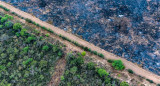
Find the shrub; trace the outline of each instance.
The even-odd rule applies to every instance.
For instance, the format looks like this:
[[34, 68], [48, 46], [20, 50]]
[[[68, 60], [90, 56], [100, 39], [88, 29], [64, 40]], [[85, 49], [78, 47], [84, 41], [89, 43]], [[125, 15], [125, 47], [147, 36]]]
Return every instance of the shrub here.
[[64, 76], [61, 76], [61, 81], [65, 80]]
[[19, 23], [15, 23], [13, 26], [14, 31], [15, 30], [22, 29], [22, 25]]
[[93, 51], [94, 54], [97, 55], [98, 55], [97, 51]]
[[97, 71], [98, 75], [102, 78], [102, 77], [106, 77], [110, 74], [108, 73], [107, 73], [105, 69], [99, 68]]
[[3, 27], [3, 25], [0, 25], [0, 29], [4, 28]]
[[128, 68], [128, 72], [132, 74], [134, 73], [133, 70], [129, 69]]
[[160, 86], [160, 84], [157, 84], [157, 86]]
[[43, 46], [42, 50], [47, 51], [48, 51], [49, 47], [46, 45], [44, 46]]
[[23, 65], [26, 65], [30, 63], [30, 62], [34, 59], [30, 58], [25, 61], [23, 61]]
[[25, 20], [29, 23], [33, 23], [33, 21], [27, 18]]
[[35, 37], [28, 37], [27, 40], [28, 44], [29, 43], [34, 40], [35, 40]]
[[78, 57], [76, 60], [77, 66], [79, 66], [80, 67], [83, 63], [84, 65], [84, 58], [82, 57]]
[[80, 54], [83, 56], [87, 55], [86, 54], [86, 52], [84, 51]]
[[75, 66], [70, 69], [70, 73], [72, 73], [74, 75], [77, 71], [77, 67]]
[[124, 81], [120, 83], [120, 86], [128, 86], [130, 85], [126, 82]]
[[113, 63], [115, 61], [110, 59], [106, 61], [110, 62], [108, 63]]
[[6, 14], [5, 17], [7, 17], [9, 19], [13, 20], [13, 16]]
[[0, 8], [4, 9], [6, 11], [11, 11], [5, 7], [1, 5], [0, 4]]
[[1, 23], [3, 23], [7, 21], [9, 19], [6, 17], [2, 17], [1, 19]]
[[152, 80], [148, 79], [145, 80], [149, 81], [147, 82], [154, 83]]
[[42, 69], [42, 67], [46, 67], [47, 65], [47, 61], [43, 60], [41, 60], [39, 65]]
[[28, 52], [29, 48], [30, 47], [26, 47], [22, 50], [25, 52]]
[[101, 53], [99, 53], [98, 56], [104, 58], [104, 55]]
[[96, 64], [92, 62], [90, 62], [87, 64], [87, 68], [91, 70], [94, 69], [95, 69]]
[[49, 34], [46, 34], [46, 37], [49, 37]]
[[11, 28], [13, 24], [12, 23], [11, 21], [7, 21], [9, 22], [5, 22], [5, 27], [7, 28]]
[[27, 30], [23, 28], [20, 33], [21, 36], [24, 36], [25, 35]]
[[113, 61], [112, 66], [117, 70], [122, 70], [126, 67], [122, 64], [124, 63], [120, 60], [114, 60], [114, 63]]

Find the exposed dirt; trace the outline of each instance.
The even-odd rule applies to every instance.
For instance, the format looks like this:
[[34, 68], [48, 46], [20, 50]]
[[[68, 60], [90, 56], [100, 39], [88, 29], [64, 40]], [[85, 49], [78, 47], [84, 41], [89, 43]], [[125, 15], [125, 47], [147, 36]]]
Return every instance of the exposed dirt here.
[[58, 86], [60, 82], [60, 78], [63, 74], [65, 70], [66, 62], [65, 57], [64, 57], [60, 59], [56, 64], [55, 70], [53, 76], [52, 75], [52, 80], [50, 82], [48, 86]]
[[[2, 5], [6, 7], [11, 10], [11, 11], [16, 13], [24, 17], [24, 18], [28, 18], [37, 23], [48, 28], [52, 29], [55, 33], [59, 34], [63, 34], [62, 35], [77, 42], [80, 44], [81, 44], [90, 48], [93, 50], [94, 50], [100, 53], [104, 54], [106, 59], [120, 59], [124, 62], [124, 66], [125, 65], [127, 69], [132, 69], [135, 73], [136, 74], [149, 79], [154, 81], [156, 83], [160, 83], [160, 76], [154, 74], [148, 71], [143, 69], [137, 65], [124, 59], [117, 56], [102, 49], [90, 43], [85, 41], [74, 35], [66, 32], [62, 30], [47, 23], [42, 21], [35, 17], [18, 9], [17, 9], [12, 6], [1, 1], [0, 0], [0, 5]], [[68, 48], [73, 50], [80, 51], [80, 52], [83, 51], [83, 50], [66, 41], [60, 41], [65, 44], [66, 44]], [[97, 60], [99, 59], [99, 62], [104, 62], [102, 61], [106, 62], [106, 60], [102, 59], [98, 58]], [[92, 55], [94, 57], [98, 57], [93, 55]], [[54, 37], [56, 36], [52, 36], [50, 37]], [[60, 40], [62, 40], [61, 38]], [[59, 70], [58, 68], [57, 70]]]

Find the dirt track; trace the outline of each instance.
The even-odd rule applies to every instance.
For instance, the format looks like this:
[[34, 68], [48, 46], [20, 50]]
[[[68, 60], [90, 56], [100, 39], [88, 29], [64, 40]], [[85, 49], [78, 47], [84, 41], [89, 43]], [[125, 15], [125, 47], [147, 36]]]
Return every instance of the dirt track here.
[[131, 69], [138, 75], [139, 75], [148, 79], [152, 80], [156, 83], [160, 83], [160, 76], [159, 76], [148, 71], [143, 69], [135, 64], [124, 59], [117, 56], [102, 49], [94, 45], [93, 44], [83, 40], [76, 36], [70, 33], [68, 33], [56, 27], [55, 27], [52, 25], [42, 21], [39, 19], [35, 17], [30, 14], [24, 12], [8, 4], [1, 1], [0, 0], [0, 5], [2, 5], [11, 10], [11, 12], [14, 12], [20, 15], [25, 18], [32, 19], [30, 20], [34, 21], [42, 26], [44, 26], [48, 28], [49, 28], [55, 32], [55, 33], [60, 34], [79, 43], [80, 44], [88, 47], [89, 48], [105, 55], [105, 58], [110, 59], [119, 59], [123, 61], [125, 66], [127, 67], [125, 68]]

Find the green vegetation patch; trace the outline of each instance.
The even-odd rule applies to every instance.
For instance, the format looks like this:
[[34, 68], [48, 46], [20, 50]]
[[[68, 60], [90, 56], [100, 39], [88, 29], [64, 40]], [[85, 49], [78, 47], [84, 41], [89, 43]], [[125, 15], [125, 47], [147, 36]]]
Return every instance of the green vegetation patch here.
[[[9, 27], [12, 21], [8, 21], [7, 17], [11, 18], [7, 15], [4, 16], [6, 17], [2, 17], [3, 24], [1, 21], [0, 30], [0, 86], [47, 86], [52, 77], [52, 75], [54, 71], [54, 67], [57, 60], [62, 57], [63, 53], [63, 51], [60, 43], [55, 41], [55, 45], [53, 45], [44, 40], [43, 40], [39, 37], [27, 32], [27, 30], [23, 28], [23, 27], [20, 23], [16, 23], [11, 26], [10, 28], [6, 29], [6, 27]], [[50, 50], [48, 50], [48, 47], [49, 47]], [[49, 51], [45, 52], [47, 50]]]

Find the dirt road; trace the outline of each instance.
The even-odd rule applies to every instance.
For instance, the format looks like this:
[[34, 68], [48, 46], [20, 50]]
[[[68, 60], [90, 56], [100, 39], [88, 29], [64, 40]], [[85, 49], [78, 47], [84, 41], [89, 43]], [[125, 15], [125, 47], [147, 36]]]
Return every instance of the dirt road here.
[[55, 27], [52, 25], [42, 21], [39, 19], [33, 16], [32, 15], [22, 11], [4, 2], [0, 1], [0, 5], [2, 5], [9, 9], [10, 9], [11, 12], [14, 12], [20, 15], [25, 18], [32, 19], [30, 20], [34, 21], [42, 26], [44, 26], [48, 28], [49, 28], [55, 32], [55, 33], [60, 34], [79, 43], [80, 44], [88, 47], [89, 48], [105, 55], [105, 58], [110, 59], [119, 59], [123, 61], [126, 68], [131, 69], [138, 75], [139, 75], [148, 79], [152, 80], [156, 83], [160, 83], [160, 76], [159, 76], [155, 74], [153, 74], [153, 73], [143, 69], [135, 64], [131, 62], [126, 60], [127, 59], [121, 58], [100, 48], [94, 45], [93, 44], [81, 39], [81, 38], [78, 37], [70, 33], [68, 33], [56, 27]]

